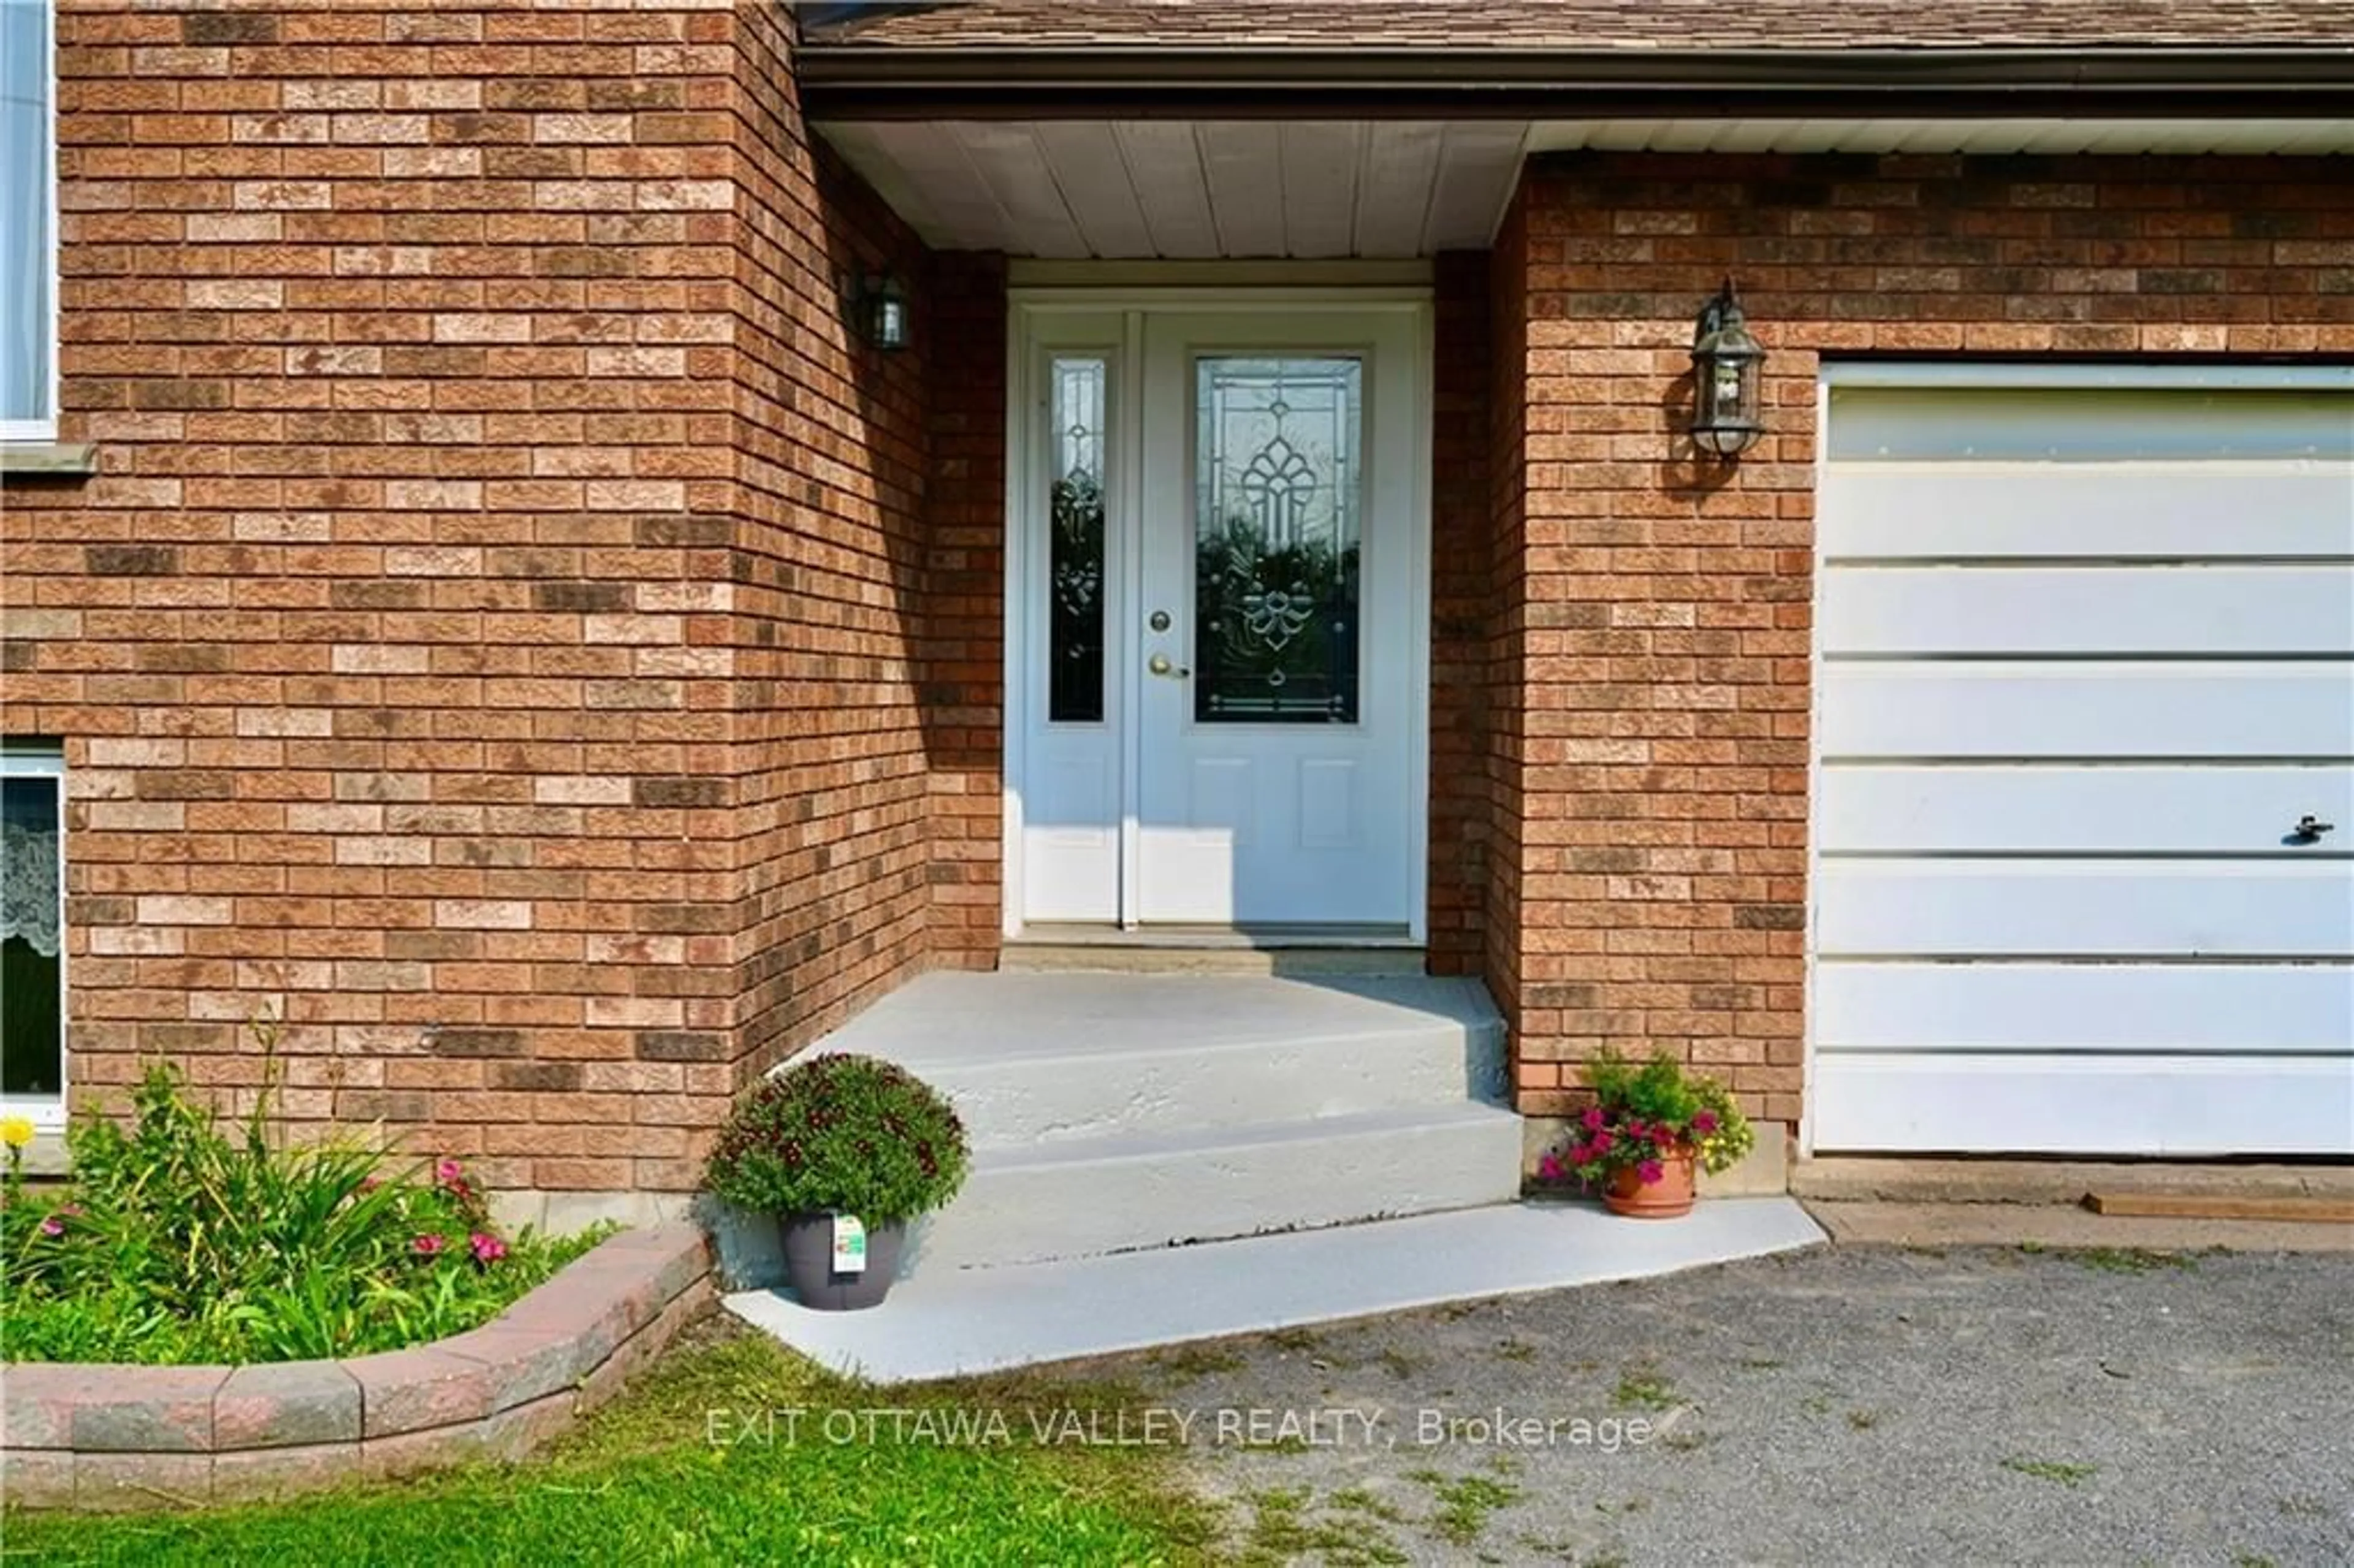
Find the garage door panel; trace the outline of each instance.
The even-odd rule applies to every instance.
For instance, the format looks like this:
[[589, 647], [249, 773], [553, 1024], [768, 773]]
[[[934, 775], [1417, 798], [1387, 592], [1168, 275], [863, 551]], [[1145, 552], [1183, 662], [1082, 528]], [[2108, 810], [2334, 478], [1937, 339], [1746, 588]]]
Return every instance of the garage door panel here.
[[2336, 662], [2100, 664], [2019, 661], [1984, 663], [1830, 663], [1820, 672], [1819, 743], [1824, 758], [2023, 757], [2354, 757], [2354, 665]]
[[[2117, 1154], [2354, 1153], [2354, 373], [2326, 385], [2213, 384], [2119, 366], [2072, 384], [1833, 383], [1819, 506], [1807, 1138], [1820, 1150]], [[2339, 825], [2325, 839], [2294, 836], [2307, 814]]]
[[2253, 1055], [2286, 1053], [2333, 1053], [2354, 1074], [2354, 965], [2086, 964], [1844, 962], [1829, 959], [1818, 964], [1814, 991], [1817, 1048], [1827, 1060], [1846, 1052], [2187, 1052]]
[[[1826, 557], [2209, 557], [2354, 555], [2354, 464], [2315, 462], [2296, 465], [2094, 464], [2063, 468], [2050, 464], [1873, 463], [1841, 468], [1825, 488], [1817, 523], [1819, 546]], [[2233, 518], [2232, 528], [2218, 528], [2218, 517]]]
[[2354, 953], [2354, 864], [2346, 862], [2126, 864], [2097, 861], [2002, 862], [1830, 861], [1819, 874], [1818, 952], [1827, 957], [1858, 955], [1968, 956], [1972, 955], [2325, 957]]
[[[2354, 845], [2354, 764], [2274, 767], [2125, 766], [1826, 766], [1818, 776], [1819, 848], [1822, 853], [2272, 854], [2300, 859], [2337, 857]], [[2294, 824], [2307, 813], [2338, 828], [2311, 846], [2284, 842]]]
[[2167, 462], [2343, 461], [2354, 456], [2354, 406], [2342, 390], [2324, 388], [2193, 388], [2124, 387], [2098, 390], [2007, 387], [1835, 387], [1826, 451], [1833, 461], [1940, 460], [1954, 471], [1986, 462], [2044, 461], [2052, 465], [2154, 460]]
[[1828, 570], [1820, 584], [1822, 645], [1828, 654], [1989, 655], [2344, 654], [2354, 643], [2354, 566], [2282, 565], [2259, 567], [1850, 567]]
[[1894, 1153], [1978, 1152], [2207, 1157], [2257, 1153], [2343, 1157], [2354, 1153], [2354, 1064], [2324, 1059], [2199, 1058], [2119, 1055], [2020, 1061], [2009, 1056], [1843, 1058], [1836, 1074], [1819, 1075], [1811, 1091], [1817, 1148]]

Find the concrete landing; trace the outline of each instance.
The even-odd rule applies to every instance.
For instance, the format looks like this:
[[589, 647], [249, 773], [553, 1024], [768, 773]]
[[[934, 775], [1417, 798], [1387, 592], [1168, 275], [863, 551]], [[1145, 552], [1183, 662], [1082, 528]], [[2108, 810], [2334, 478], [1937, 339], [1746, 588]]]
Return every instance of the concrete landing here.
[[919, 1275], [896, 1286], [883, 1307], [864, 1312], [822, 1313], [801, 1308], [781, 1290], [743, 1290], [724, 1298], [728, 1310], [828, 1367], [885, 1383], [921, 1381], [1476, 1299], [1651, 1276], [1822, 1244], [1825, 1234], [1792, 1200], [1776, 1197], [1708, 1201], [1679, 1222], [1620, 1220], [1588, 1203], [1513, 1203], [1292, 1234], [1035, 1264]]
[[921, 1074], [1001, 1070], [1013, 1065], [1119, 1056], [1130, 1067], [1160, 1053], [1264, 1049], [1271, 1044], [1350, 1052], [1394, 1033], [1448, 1029], [1457, 1050], [1454, 1075], [1439, 1086], [1452, 1095], [1501, 1089], [1501, 1061], [1485, 1062], [1485, 1084], [1466, 1083], [1466, 1034], [1477, 1034], [1483, 1057], [1500, 1048], [1500, 1018], [1478, 980], [1458, 978], [1337, 976], [1309, 980], [1277, 977], [944, 971], [921, 976], [868, 1008], [826, 1038], [822, 1048], [885, 1056]]

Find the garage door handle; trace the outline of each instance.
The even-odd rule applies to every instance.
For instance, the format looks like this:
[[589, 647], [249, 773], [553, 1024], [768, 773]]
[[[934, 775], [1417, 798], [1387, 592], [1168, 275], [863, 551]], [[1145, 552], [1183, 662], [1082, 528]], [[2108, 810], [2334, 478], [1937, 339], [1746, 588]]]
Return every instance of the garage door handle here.
[[2296, 824], [2289, 836], [2292, 840], [2306, 843], [2317, 842], [2320, 836], [2335, 830], [2334, 824], [2319, 821], [2310, 813], [2301, 817]]

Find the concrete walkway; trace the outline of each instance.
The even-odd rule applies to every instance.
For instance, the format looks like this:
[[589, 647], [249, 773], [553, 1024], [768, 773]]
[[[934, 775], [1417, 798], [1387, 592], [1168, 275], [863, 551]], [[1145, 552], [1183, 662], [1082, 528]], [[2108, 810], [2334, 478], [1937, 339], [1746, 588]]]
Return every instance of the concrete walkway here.
[[925, 1380], [1602, 1282], [1638, 1278], [1821, 1244], [1824, 1233], [1788, 1198], [1712, 1199], [1680, 1221], [1620, 1220], [1588, 1203], [1525, 1202], [1203, 1245], [993, 1268], [927, 1271], [901, 1283], [880, 1308], [846, 1314], [811, 1311], [777, 1290], [745, 1290], [725, 1298], [727, 1309], [827, 1366], [886, 1383]]

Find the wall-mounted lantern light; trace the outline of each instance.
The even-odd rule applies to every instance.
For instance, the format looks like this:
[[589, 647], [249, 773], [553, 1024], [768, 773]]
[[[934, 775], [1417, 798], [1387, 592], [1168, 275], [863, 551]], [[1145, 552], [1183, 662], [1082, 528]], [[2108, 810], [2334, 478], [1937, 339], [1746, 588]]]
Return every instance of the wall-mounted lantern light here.
[[1754, 443], [1764, 431], [1761, 414], [1760, 371], [1767, 352], [1748, 331], [1729, 278], [1717, 296], [1703, 308], [1698, 319], [1691, 355], [1695, 372], [1695, 409], [1690, 431], [1696, 446], [1729, 462]]
[[906, 347], [909, 334], [909, 303], [904, 284], [886, 269], [870, 272], [862, 270], [850, 275], [842, 286], [842, 303], [846, 323], [856, 336], [881, 350], [895, 351]]

